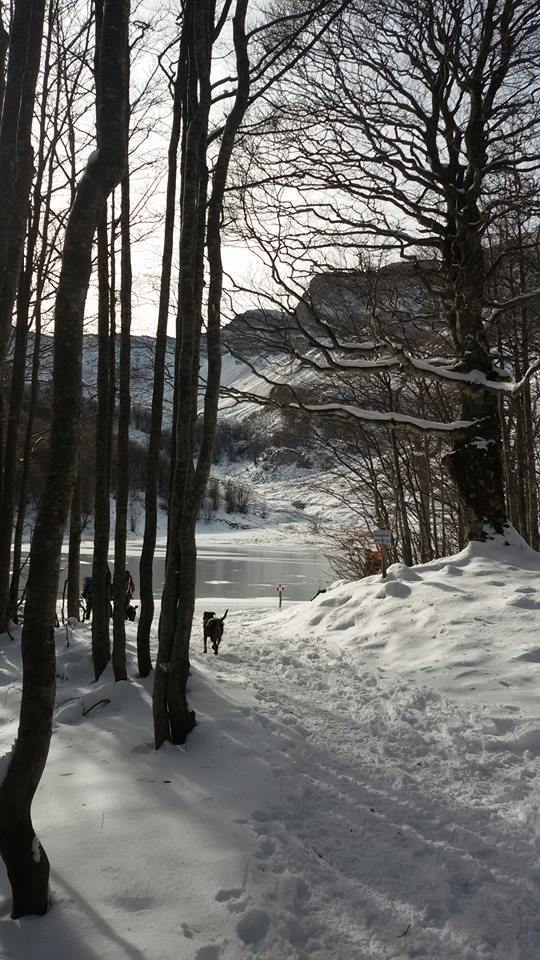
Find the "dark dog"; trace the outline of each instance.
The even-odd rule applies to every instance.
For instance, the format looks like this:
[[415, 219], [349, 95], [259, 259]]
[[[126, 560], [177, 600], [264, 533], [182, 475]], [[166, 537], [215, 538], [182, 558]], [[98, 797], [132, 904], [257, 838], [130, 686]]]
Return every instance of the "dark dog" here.
[[138, 605], [128, 604], [126, 608], [125, 619], [126, 619], [132, 622], [136, 621], [136, 617]]
[[217, 618], [214, 611], [206, 611], [203, 613], [204, 643], [204, 653], [207, 653], [207, 641], [210, 640], [214, 654], [218, 656], [218, 651], [224, 630], [224, 621], [228, 612], [228, 608], [222, 618]]

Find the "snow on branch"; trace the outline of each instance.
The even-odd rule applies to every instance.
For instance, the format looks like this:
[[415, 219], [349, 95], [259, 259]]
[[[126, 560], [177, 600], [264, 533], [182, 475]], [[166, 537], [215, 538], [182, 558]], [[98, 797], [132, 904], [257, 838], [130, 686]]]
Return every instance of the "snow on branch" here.
[[540, 297], [540, 286], [505, 301], [496, 301], [489, 304], [492, 308], [490, 313], [484, 322], [486, 326], [492, 325], [500, 315], [510, 309], [526, 302], [536, 297]]
[[[317, 347], [324, 356], [324, 362], [309, 354], [302, 354], [294, 348], [288, 352], [293, 355], [300, 365], [304, 365], [323, 373], [336, 372], [355, 372], [366, 375], [384, 373], [394, 371], [412, 376], [416, 379], [428, 379], [480, 387], [491, 390], [513, 394], [519, 391], [540, 365], [536, 363], [532, 365], [519, 383], [515, 383], [508, 379], [489, 379], [483, 371], [476, 369], [468, 371], [460, 370], [457, 362], [453, 368], [443, 364], [453, 361], [429, 361], [414, 357], [404, 350], [399, 350], [391, 355], [373, 360], [339, 358], [332, 349], [319, 342]], [[363, 344], [361, 349], [374, 350], [373, 344]], [[246, 363], [245, 357], [236, 357]], [[252, 368], [254, 373], [259, 373], [256, 369]], [[501, 370], [501, 376], [506, 376]]]
[[391, 411], [383, 412], [361, 408], [351, 404], [335, 403], [307, 403], [301, 400], [293, 387], [289, 384], [275, 381], [255, 369], [245, 358], [243, 361], [261, 381], [272, 387], [286, 388], [291, 393], [291, 400], [287, 401], [232, 387], [221, 387], [221, 393], [239, 404], [249, 402], [276, 409], [297, 411], [315, 416], [319, 415], [337, 419], [355, 420], [365, 423], [402, 429], [417, 433], [444, 436], [454, 439], [458, 435], [470, 431], [477, 421], [453, 421], [445, 422], [433, 421]]
[[454, 436], [459, 433], [463, 433], [474, 426], [475, 421], [455, 421], [445, 422], [432, 421], [394, 412], [382, 412], [363, 409], [352, 405], [336, 403], [316, 404], [309, 404], [292, 402], [289, 407], [294, 409], [296, 407], [308, 413], [335, 416], [341, 419], [353, 419], [372, 424], [403, 428], [416, 432], [438, 435], [450, 434]]

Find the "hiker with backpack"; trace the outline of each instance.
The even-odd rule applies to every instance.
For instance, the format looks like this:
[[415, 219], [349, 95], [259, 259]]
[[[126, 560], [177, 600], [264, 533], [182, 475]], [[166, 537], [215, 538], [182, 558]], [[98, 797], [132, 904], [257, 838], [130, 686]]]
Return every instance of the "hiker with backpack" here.
[[135, 593], [135, 585], [134, 580], [129, 570], [126, 570], [126, 584], [125, 607], [125, 620], [134, 620], [135, 608], [133, 607], [131, 602]]
[[93, 580], [92, 576], [85, 576], [83, 580], [83, 585], [82, 598], [85, 603], [83, 620], [87, 621], [90, 620], [92, 609], [92, 602]]

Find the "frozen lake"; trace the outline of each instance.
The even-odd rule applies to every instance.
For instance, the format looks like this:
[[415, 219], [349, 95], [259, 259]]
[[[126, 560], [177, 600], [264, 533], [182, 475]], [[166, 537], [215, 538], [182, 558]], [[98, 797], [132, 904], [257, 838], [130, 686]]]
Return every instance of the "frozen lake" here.
[[[197, 596], [244, 599], [276, 596], [276, 587], [279, 582], [285, 587], [284, 600], [310, 600], [320, 589], [325, 587], [336, 578], [321, 552], [314, 547], [283, 548], [261, 545], [230, 545], [225, 542], [198, 546], [198, 558]], [[163, 583], [165, 563], [163, 548], [157, 547], [154, 565], [155, 580], [154, 585], [155, 597], [160, 597]], [[128, 543], [128, 566], [135, 580], [137, 598], [139, 556]], [[81, 547], [81, 579], [91, 573], [92, 554], [89, 548]], [[64, 571], [61, 575], [61, 589], [65, 578]]]

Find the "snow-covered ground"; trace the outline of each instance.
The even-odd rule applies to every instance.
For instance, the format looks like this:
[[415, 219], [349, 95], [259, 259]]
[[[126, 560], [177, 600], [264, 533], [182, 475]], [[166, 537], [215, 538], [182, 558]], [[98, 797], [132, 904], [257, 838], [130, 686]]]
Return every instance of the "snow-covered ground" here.
[[[201, 544], [219, 542], [225, 538], [233, 544], [275, 544], [322, 543], [321, 531], [328, 528], [354, 525], [357, 521], [352, 511], [338, 501], [333, 494], [335, 490], [341, 491], [340, 479], [327, 473], [304, 469], [294, 466], [283, 466], [273, 472], [243, 460], [214, 465], [211, 476], [224, 484], [229, 479], [249, 489], [251, 499], [247, 513], [227, 513], [223, 503], [207, 523], [201, 518], [197, 525], [197, 539]], [[127, 534], [130, 552], [141, 547], [144, 530], [144, 499], [142, 495], [130, 501]], [[167, 511], [162, 505], [157, 514], [157, 539], [161, 547], [165, 548], [167, 533]], [[91, 515], [83, 532], [82, 548], [87, 550], [93, 547], [93, 519]], [[111, 557], [114, 552], [113, 538], [116, 515], [115, 499], [111, 496]], [[65, 551], [69, 542], [66, 537]], [[32, 526], [29, 522], [28, 536]]]
[[[109, 675], [92, 685], [87, 627], [77, 628], [68, 649], [58, 632], [58, 702], [50, 759], [34, 805], [34, 822], [52, 863], [52, 909], [45, 918], [10, 921], [7, 880], [1, 875], [0, 956], [6, 960], [297, 960], [533, 960], [540, 955], [540, 558], [517, 539], [471, 547], [456, 557], [414, 568], [392, 567], [384, 585], [379, 578], [339, 585], [310, 603], [286, 604], [280, 613], [265, 601], [231, 601], [220, 657], [202, 655], [198, 637], [193, 643], [191, 695], [199, 723], [185, 746], [152, 750], [150, 682], [135, 678], [115, 686]], [[7, 748], [16, 733], [20, 662], [18, 642], [0, 638], [0, 738]], [[130, 657], [134, 654], [135, 627], [130, 626]], [[197, 623], [206, 600], [198, 602]]]

